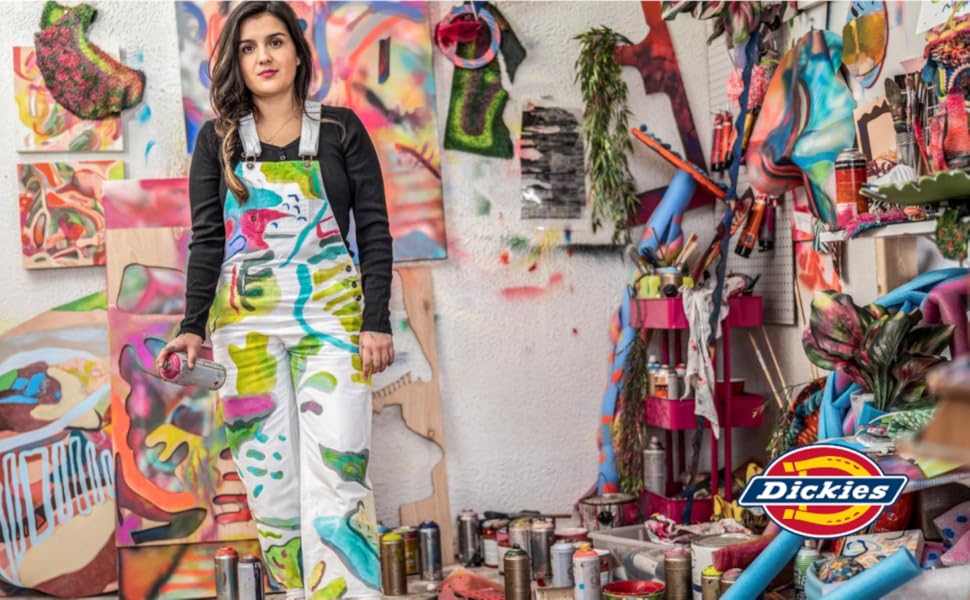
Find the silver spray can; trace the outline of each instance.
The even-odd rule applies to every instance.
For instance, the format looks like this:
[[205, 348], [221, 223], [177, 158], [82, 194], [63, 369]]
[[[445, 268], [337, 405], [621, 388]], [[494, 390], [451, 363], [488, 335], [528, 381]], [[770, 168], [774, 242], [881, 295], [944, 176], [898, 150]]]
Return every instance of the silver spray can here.
[[237, 568], [238, 560], [238, 553], [232, 547], [225, 547], [217, 550], [214, 556], [214, 565], [216, 589], [216, 600], [239, 600], [239, 592]]
[[652, 493], [665, 496], [666, 490], [665, 450], [656, 436], [652, 435], [647, 448], [643, 450], [643, 466], [644, 488]]
[[600, 600], [602, 587], [600, 568], [600, 556], [587, 544], [583, 544], [575, 553], [573, 557], [574, 593], [574, 600]]
[[418, 527], [421, 573], [421, 579], [428, 581], [439, 581], [443, 578], [440, 537], [440, 529], [434, 521], [425, 521]]
[[222, 387], [226, 379], [226, 370], [221, 364], [197, 357], [193, 368], [189, 368], [186, 354], [181, 352], [169, 354], [159, 371], [159, 375], [167, 381], [181, 385], [192, 385], [211, 390], [216, 390]]
[[531, 556], [532, 550], [532, 540], [531, 521], [527, 518], [520, 518], [512, 521], [509, 525], [509, 540], [511, 548], [517, 546]]
[[461, 563], [466, 566], [478, 566], [481, 562], [480, 540], [478, 526], [478, 515], [474, 510], [466, 509], [460, 513], [458, 520], [458, 558]]
[[263, 566], [261, 561], [258, 557], [251, 555], [245, 555], [239, 559], [238, 566], [238, 578], [239, 600], [264, 600], [263, 573]]
[[796, 555], [794, 563], [794, 580], [795, 596], [796, 600], [805, 600], [807, 597], [805, 586], [808, 571], [812, 565], [819, 557], [819, 553], [816, 547], [814, 540], [806, 539]]
[[552, 523], [544, 520], [538, 520], [532, 523], [531, 530], [531, 543], [532, 547], [531, 560], [533, 577], [538, 581], [544, 581], [551, 578], [551, 559], [550, 550], [554, 540], [554, 528]]
[[552, 545], [550, 552], [552, 575], [552, 582], [551, 587], [557, 588], [566, 587], [572, 587], [574, 584], [572, 570], [572, 566], [573, 554], [575, 550], [575, 543], [562, 541]]

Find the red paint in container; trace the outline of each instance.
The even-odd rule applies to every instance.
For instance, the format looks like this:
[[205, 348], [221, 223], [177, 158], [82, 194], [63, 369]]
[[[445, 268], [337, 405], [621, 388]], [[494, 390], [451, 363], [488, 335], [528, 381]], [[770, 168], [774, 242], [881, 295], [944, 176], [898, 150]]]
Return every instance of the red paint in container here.
[[867, 179], [865, 155], [853, 147], [842, 151], [837, 157], [834, 164], [836, 187], [836, 205], [839, 228], [844, 227], [852, 218], [868, 212], [868, 200], [860, 193]]
[[194, 369], [189, 367], [187, 357], [185, 353], [178, 352], [169, 354], [159, 371], [160, 376], [167, 381], [181, 385], [192, 385], [211, 390], [217, 390], [225, 383], [226, 375], [225, 368], [218, 363], [200, 358], [196, 358]]

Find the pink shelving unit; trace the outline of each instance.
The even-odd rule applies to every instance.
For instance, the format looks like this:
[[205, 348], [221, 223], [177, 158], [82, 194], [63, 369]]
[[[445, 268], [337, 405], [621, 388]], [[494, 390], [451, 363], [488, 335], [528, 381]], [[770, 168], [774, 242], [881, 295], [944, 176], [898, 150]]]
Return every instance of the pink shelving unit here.
[[[723, 467], [726, 473], [732, 472], [731, 430], [736, 427], [754, 427], [763, 424], [763, 397], [743, 391], [743, 387], [731, 380], [730, 333], [732, 329], [758, 326], [762, 325], [762, 298], [758, 296], [738, 296], [728, 300], [729, 313], [723, 324], [723, 334], [716, 347], [715, 369], [719, 358], [721, 363], [715, 390], [715, 402], [723, 435], [724, 453]], [[679, 473], [686, 468], [684, 431], [695, 429], [694, 399], [675, 399], [648, 397], [645, 401], [646, 424], [666, 430], [667, 463], [666, 468], [667, 491], [664, 496], [644, 490], [640, 499], [641, 514], [660, 513], [680, 522], [687, 499], [676, 497], [681, 489], [680, 483], [674, 481], [674, 474]], [[637, 299], [631, 319], [635, 326], [660, 333], [661, 361], [669, 365], [684, 362], [681, 331], [689, 329], [681, 298], [665, 299]], [[705, 521], [712, 515], [714, 501], [708, 499], [694, 499], [691, 512], [691, 522]], [[711, 431], [711, 489], [717, 492], [719, 485], [719, 442]], [[729, 482], [725, 487], [725, 496], [728, 502], [733, 500]], [[673, 452], [675, 431], [677, 435], [677, 453]]]

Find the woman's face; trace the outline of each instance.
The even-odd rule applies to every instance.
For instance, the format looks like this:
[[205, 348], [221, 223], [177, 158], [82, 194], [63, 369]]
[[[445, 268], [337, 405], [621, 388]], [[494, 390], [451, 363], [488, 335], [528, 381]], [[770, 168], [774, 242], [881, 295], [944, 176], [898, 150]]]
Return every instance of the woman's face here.
[[269, 97], [284, 93], [291, 93], [300, 61], [297, 55], [296, 46], [289, 34], [283, 21], [267, 12], [244, 20], [240, 28], [240, 41], [237, 49], [245, 85], [255, 97]]

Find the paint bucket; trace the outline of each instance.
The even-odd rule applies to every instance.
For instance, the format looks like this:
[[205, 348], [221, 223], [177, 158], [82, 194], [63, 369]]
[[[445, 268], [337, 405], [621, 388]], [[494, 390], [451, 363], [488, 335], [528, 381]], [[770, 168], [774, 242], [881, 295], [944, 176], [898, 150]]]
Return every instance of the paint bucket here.
[[572, 527], [568, 528], [564, 528], [556, 529], [554, 533], [554, 540], [557, 542], [570, 542], [574, 543], [587, 542], [590, 540], [587, 529], [583, 527]]
[[654, 581], [636, 580], [629, 581], [620, 581], [611, 583], [603, 587], [602, 592], [602, 597], [607, 600], [663, 600], [665, 593], [665, 587], [664, 583]]
[[693, 556], [692, 579], [693, 596], [694, 600], [702, 600], [701, 587], [703, 571], [714, 562], [713, 557], [714, 551], [733, 545], [750, 541], [759, 538], [755, 534], [729, 533], [705, 536], [695, 539], [691, 544], [691, 551]]
[[580, 500], [580, 515], [583, 526], [589, 531], [595, 531], [623, 526], [627, 524], [627, 511], [631, 508], [635, 509], [635, 497], [628, 494], [613, 493], [600, 496], [594, 496]]

